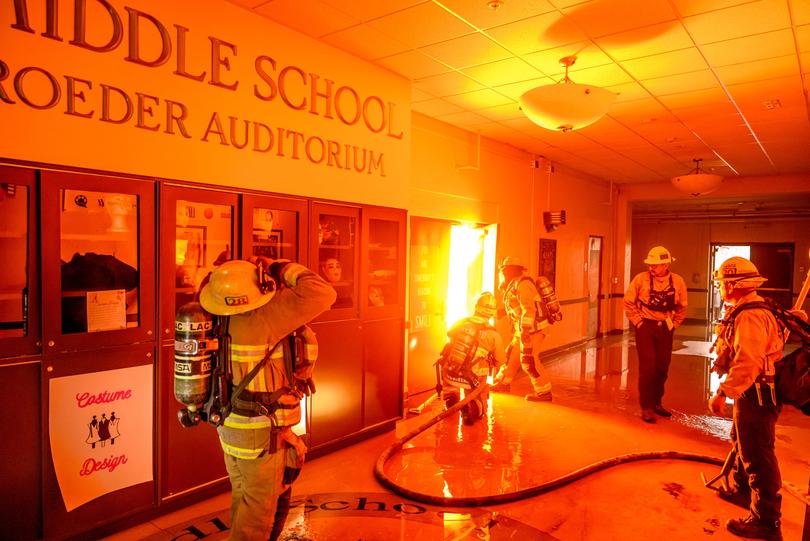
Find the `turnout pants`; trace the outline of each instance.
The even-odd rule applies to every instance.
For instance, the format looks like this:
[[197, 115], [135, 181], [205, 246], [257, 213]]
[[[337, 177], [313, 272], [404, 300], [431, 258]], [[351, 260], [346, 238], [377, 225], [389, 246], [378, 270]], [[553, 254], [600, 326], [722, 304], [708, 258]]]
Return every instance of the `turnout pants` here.
[[673, 331], [669, 330], [664, 322], [657, 322], [652, 320], [644, 319], [639, 327], [635, 331], [635, 336], [639, 365], [639, 392], [641, 409], [651, 409], [661, 404], [671, 359], [673, 340]]
[[515, 333], [509, 348], [507, 349], [511, 354], [503, 368], [503, 376], [502, 381], [507, 384], [511, 383], [521, 366], [529, 377], [535, 395], [552, 391], [552, 384], [547, 371], [540, 360], [538, 354], [541, 344], [545, 338], [545, 334], [538, 332], [531, 334], [526, 333], [520, 334]]
[[256, 459], [241, 459], [225, 454], [225, 463], [232, 487], [230, 541], [274, 541], [280, 537], [288, 512], [291, 489], [282, 486], [285, 461], [285, 453], [280, 451], [271, 454], [267, 453]]
[[759, 404], [756, 389], [753, 385], [735, 400], [733, 411], [732, 443], [737, 451], [732, 477], [733, 488], [744, 494], [751, 493], [751, 513], [757, 519], [769, 525], [775, 524], [781, 517], [781, 477], [774, 447], [775, 441], [775, 426], [781, 407], [772, 403], [768, 386], [762, 386], [762, 405]]

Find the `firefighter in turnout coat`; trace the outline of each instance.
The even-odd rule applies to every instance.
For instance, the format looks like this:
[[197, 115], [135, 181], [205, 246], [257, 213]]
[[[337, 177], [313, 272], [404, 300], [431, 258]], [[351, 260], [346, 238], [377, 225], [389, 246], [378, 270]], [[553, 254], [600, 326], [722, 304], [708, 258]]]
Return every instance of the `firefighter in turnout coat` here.
[[[439, 383], [442, 398], [447, 408], [452, 407], [460, 400], [460, 389], [464, 388], [468, 392], [486, 382], [487, 376], [494, 374], [498, 367], [504, 364], [505, 358], [502, 336], [489, 324], [496, 313], [497, 302], [492, 292], [484, 292], [477, 298], [473, 316], [457, 321], [448, 332], [449, 341], [445, 347], [439, 362]], [[488, 392], [482, 392], [479, 396], [463, 408], [462, 415], [465, 424], [471, 424], [485, 415], [488, 401]]]
[[[258, 363], [266, 362], [232, 403], [232, 411], [217, 428], [232, 489], [230, 540], [264, 541], [277, 539], [282, 530], [291, 491], [290, 486], [302, 464], [306, 446], [291, 430], [301, 419], [300, 399], [313, 391], [312, 364], [318, 353], [314, 335], [306, 324], [331, 306], [336, 297], [334, 289], [315, 273], [300, 264], [283, 260], [275, 261], [259, 258], [255, 264], [247, 261], [228, 261], [215, 269], [200, 294], [200, 303], [205, 310], [217, 316], [226, 316], [233, 384], [237, 385]], [[292, 347], [286, 338], [297, 329], [303, 342], [303, 360], [292, 369], [288, 358]]]
[[745, 518], [728, 520], [726, 526], [730, 532], [743, 537], [781, 541], [781, 478], [775, 450], [775, 425], [781, 409], [777, 399], [774, 384], [775, 362], [781, 360], [784, 343], [784, 334], [771, 311], [763, 308], [742, 309], [747, 303], [764, 301], [756, 291], [766, 280], [751, 261], [740, 257], [733, 257], [724, 261], [714, 276], [724, 301], [732, 305], [718, 332], [718, 340], [715, 346], [718, 356], [713, 369], [725, 378], [709, 401], [709, 408], [715, 415], [723, 415], [727, 396], [734, 400], [731, 438], [736, 454], [728, 490], [719, 489], [719, 497], [748, 509], [751, 513]]

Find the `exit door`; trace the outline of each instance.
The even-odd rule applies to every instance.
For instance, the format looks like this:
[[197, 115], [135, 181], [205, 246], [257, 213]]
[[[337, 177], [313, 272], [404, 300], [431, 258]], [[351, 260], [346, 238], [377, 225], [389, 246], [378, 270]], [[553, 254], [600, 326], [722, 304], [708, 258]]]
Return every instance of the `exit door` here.
[[601, 274], [601, 261], [602, 237], [592, 236], [589, 239], [588, 264], [588, 309], [587, 328], [586, 339], [596, 338], [599, 331], [599, 313]]

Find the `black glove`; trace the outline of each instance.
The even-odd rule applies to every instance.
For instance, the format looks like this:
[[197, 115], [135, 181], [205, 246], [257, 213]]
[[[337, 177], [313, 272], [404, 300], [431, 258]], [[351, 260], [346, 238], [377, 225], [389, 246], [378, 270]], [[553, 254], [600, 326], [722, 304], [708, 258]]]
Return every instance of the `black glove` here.
[[302, 379], [296, 378], [294, 382], [295, 388], [300, 392], [308, 396], [314, 394], [316, 391], [315, 385], [313, 379], [311, 378]]
[[273, 261], [268, 267], [266, 272], [276, 283], [278, 287], [283, 287], [285, 284], [283, 277], [284, 269], [289, 262], [290, 264], [290, 260], [284, 259], [279, 259]]

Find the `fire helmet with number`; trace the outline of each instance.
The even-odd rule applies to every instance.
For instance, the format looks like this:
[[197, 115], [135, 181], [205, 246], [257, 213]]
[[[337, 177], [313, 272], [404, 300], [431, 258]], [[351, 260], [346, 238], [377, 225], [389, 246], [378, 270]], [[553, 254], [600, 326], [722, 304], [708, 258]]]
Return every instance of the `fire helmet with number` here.
[[714, 272], [713, 279], [719, 282], [730, 282], [736, 286], [742, 288], [750, 288], [754, 289], [760, 287], [767, 279], [760, 274], [756, 266], [749, 260], [738, 256], [734, 256], [724, 261], [721, 265], [719, 269]]
[[649, 250], [646, 258], [643, 262], [648, 265], [669, 264], [675, 261], [668, 250], [662, 246], [655, 246]]
[[490, 292], [482, 292], [476, 300], [474, 315], [488, 320], [496, 315], [497, 302], [495, 296]]
[[276, 291], [261, 287], [258, 267], [250, 262], [241, 260], [232, 260], [222, 264], [211, 273], [207, 283], [202, 289], [200, 295], [200, 303], [207, 312], [215, 315], [226, 316], [244, 313], [259, 308], [271, 300]]

